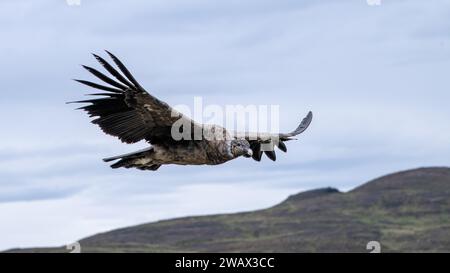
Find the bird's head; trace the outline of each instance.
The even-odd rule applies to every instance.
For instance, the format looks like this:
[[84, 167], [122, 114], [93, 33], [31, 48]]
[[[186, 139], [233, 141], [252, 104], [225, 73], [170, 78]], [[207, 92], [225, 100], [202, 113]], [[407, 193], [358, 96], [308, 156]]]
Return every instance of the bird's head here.
[[236, 139], [231, 141], [231, 153], [236, 157], [243, 156], [247, 157], [251, 157], [253, 153], [252, 154], [252, 150], [248, 141], [244, 139]]

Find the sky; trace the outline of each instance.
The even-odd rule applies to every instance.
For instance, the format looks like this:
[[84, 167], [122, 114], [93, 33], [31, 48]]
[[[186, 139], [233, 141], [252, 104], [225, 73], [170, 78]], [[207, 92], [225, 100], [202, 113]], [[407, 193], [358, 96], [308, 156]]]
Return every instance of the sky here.
[[[330, 186], [346, 191], [381, 175], [396, 171], [424, 166], [450, 166], [450, 91], [450, 2], [446, 0], [382, 0], [380, 5], [368, 5], [366, 0], [303, 0], [193, 1], [157, 0], [145, 1], [81, 0], [80, 5], [69, 5], [63, 0], [2, 0], [0, 4], [0, 83], [0, 117], [2, 125], [0, 140], [0, 250], [17, 247], [66, 245], [86, 236], [120, 227], [175, 217], [244, 211], [269, 207], [301, 191]], [[279, 105], [281, 131], [292, 131], [309, 110], [315, 112], [311, 127], [295, 141], [288, 143], [288, 154], [278, 152], [276, 163], [266, 159], [259, 163], [243, 157], [219, 166], [163, 166], [156, 173], [128, 169], [112, 170], [101, 158], [144, 148], [146, 143], [127, 145], [112, 137], [105, 135], [89, 120], [89, 116], [64, 102], [81, 99], [89, 90], [70, 79], [94, 79], [79, 66], [84, 64], [100, 68], [89, 53], [104, 54], [104, 48], [119, 56], [147, 90], [171, 105], [194, 104], [194, 97], [202, 97], [204, 104], [227, 105]]]

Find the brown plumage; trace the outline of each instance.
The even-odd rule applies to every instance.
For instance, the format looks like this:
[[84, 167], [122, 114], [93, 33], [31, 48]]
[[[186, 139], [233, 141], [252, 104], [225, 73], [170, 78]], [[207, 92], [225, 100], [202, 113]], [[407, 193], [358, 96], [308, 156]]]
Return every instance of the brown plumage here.
[[[285, 153], [287, 149], [284, 142], [301, 133], [308, 127], [312, 119], [312, 112], [308, 113], [296, 130], [287, 134], [269, 134], [231, 133], [217, 125], [207, 125], [199, 124], [173, 109], [167, 104], [148, 93], [135, 79], [119, 59], [111, 53], [106, 51], [118, 68], [120, 72], [100, 56], [93, 54], [99, 62], [116, 80], [109, 77], [95, 69], [87, 66], [82, 66], [88, 71], [108, 85], [103, 85], [83, 80], [75, 80], [90, 87], [105, 91], [101, 93], [89, 94], [95, 96], [102, 96], [98, 98], [73, 102], [89, 104], [78, 109], [86, 110], [90, 117], [95, 117], [91, 122], [98, 125], [106, 134], [118, 137], [121, 141], [130, 144], [144, 140], [151, 144], [149, 148], [128, 154], [103, 159], [105, 162], [116, 161], [111, 167], [116, 168], [122, 167], [129, 168], [133, 167], [144, 170], [156, 170], [162, 165], [168, 164], [189, 165], [215, 165], [224, 163], [240, 156], [251, 157], [259, 162], [264, 152], [271, 160], [276, 161], [276, 155], [272, 147], [276, 146]], [[172, 132], [175, 123], [183, 124], [182, 129], [187, 131], [190, 137], [182, 139], [174, 139]], [[206, 135], [212, 135], [221, 137], [196, 139], [194, 133], [199, 131]]]

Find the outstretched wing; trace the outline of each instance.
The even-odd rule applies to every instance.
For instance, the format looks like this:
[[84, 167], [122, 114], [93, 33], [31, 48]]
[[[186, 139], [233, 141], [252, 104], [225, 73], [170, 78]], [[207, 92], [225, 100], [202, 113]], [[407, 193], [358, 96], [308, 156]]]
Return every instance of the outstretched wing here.
[[105, 91], [101, 93], [88, 94], [94, 96], [102, 96], [98, 98], [72, 102], [75, 103], [88, 103], [90, 104], [77, 109], [86, 110], [91, 117], [97, 117], [91, 122], [98, 125], [107, 134], [118, 137], [122, 142], [129, 143], [135, 143], [144, 139], [151, 143], [157, 143], [171, 139], [171, 130], [173, 123], [184, 118], [183, 124], [189, 124], [193, 127], [200, 126], [190, 119], [186, 117], [172, 108], [164, 102], [149, 94], [135, 79], [129, 71], [117, 57], [106, 51], [119, 69], [121, 73], [100, 56], [93, 54], [99, 62], [116, 80], [109, 77], [93, 68], [86, 66], [82, 66], [88, 71], [108, 85], [103, 85], [88, 81], [82, 80], [76, 80], [76, 81], [93, 88]]
[[269, 134], [271, 133], [236, 133], [235, 136], [237, 138], [244, 138], [249, 141], [251, 148], [253, 152], [252, 158], [257, 161], [260, 161], [263, 153], [265, 153], [267, 157], [274, 161], [276, 160], [276, 155], [274, 149], [274, 145], [284, 152], [287, 152], [287, 148], [284, 142], [295, 139], [294, 137], [300, 134], [306, 130], [310, 124], [313, 116], [311, 110], [295, 130], [289, 133]]

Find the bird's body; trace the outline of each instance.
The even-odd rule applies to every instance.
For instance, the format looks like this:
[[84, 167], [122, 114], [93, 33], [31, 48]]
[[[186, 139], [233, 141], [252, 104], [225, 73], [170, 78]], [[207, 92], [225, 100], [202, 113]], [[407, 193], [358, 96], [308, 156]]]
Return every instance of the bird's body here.
[[221, 126], [199, 124], [173, 109], [168, 105], [149, 94], [144, 90], [120, 61], [112, 54], [107, 52], [119, 68], [122, 73], [120, 73], [102, 58], [97, 55], [93, 55], [117, 81], [113, 80], [95, 69], [84, 66], [92, 74], [110, 85], [106, 86], [82, 80], [76, 81], [108, 93], [91, 94], [104, 97], [82, 101], [76, 103], [90, 103], [89, 105], [79, 108], [88, 112], [91, 117], [98, 117], [91, 122], [99, 125], [104, 132], [117, 137], [125, 143], [135, 143], [142, 140], [147, 141], [151, 146], [143, 150], [127, 154], [104, 159], [105, 162], [116, 161], [111, 167], [116, 168], [122, 167], [156, 171], [161, 165], [173, 164], [182, 165], [214, 165], [221, 164], [241, 156], [251, 157], [257, 161], [261, 160], [263, 152], [271, 159], [275, 161], [275, 154], [273, 150], [262, 149], [264, 143], [273, 148], [276, 144], [282, 151], [287, 152], [284, 142], [305, 131], [311, 121], [312, 117], [311, 111], [294, 132], [286, 134], [267, 134], [231, 133]]
[[[219, 145], [213, 145], [207, 141], [191, 141], [187, 142], [181, 142], [171, 143], [170, 145], [162, 144], [155, 144], [143, 152], [139, 152], [126, 156], [119, 156], [120, 160], [111, 166], [114, 168], [121, 167], [135, 167], [139, 169], [147, 169], [150, 167], [155, 168], [157, 166], [169, 164], [184, 165], [215, 165], [224, 163], [235, 158], [230, 150], [231, 141], [220, 142]], [[104, 160], [107, 161], [112, 161], [110, 157]], [[117, 157], [112, 157], [117, 159]]]

